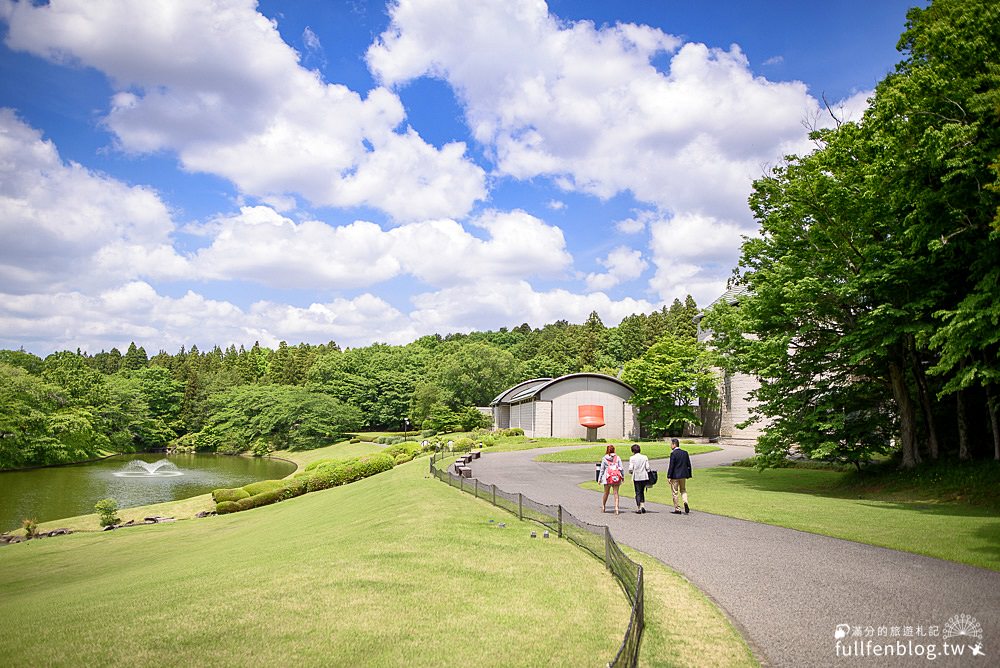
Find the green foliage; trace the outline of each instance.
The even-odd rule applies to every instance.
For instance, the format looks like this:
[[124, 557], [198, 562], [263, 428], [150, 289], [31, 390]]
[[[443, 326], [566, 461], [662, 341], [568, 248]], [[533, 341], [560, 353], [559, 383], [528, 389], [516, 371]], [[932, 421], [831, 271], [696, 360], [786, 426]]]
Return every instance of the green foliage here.
[[38, 533], [38, 523], [36, 519], [32, 518], [24, 518], [22, 522], [22, 527], [25, 532], [26, 539], [33, 539]]
[[700, 424], [699, 402], [715, 401], [717, 377], [713, 367], [713, 358], [705, 346], [693, 338], [666, 334], [639, 359], [627, 362], [622, 374], [622, 379], [636, 389], [632, 402], [640, 407], [640, 419], [651, 433], [681, 434], [685, 424]]
[[504, 437], [524, 436], [524, 430], [519, 428], [507, 428], [505, 429], [499, 430], [499, 434]]
[[[794, 445], [810, 457], [858, 462], [886, 452], [898, 441], [901, 465], [909, 468], [950, 451], [969, 459], [977, 442], [987, 442], [986, 424], [992, 423], [993, 456], [1000, 459], [1000, 418], [997, 398], [1000, 381], [1000, 269], [997, 177], [1000, 158], [1000, 94], [1000, 4], [983, 0], [937, 0], [926, 8], [911, 9], [899, 46], [907, 58], [879, 85], [862, 121], [812, 133], [818, 149], [810, 155], [794, 157], [755, 184], [750, 204], [761, 226], [761, 235], [745, 241], [736, 278], [745, 291], [736, 310], [720, 304], [704, 321], [716, 334], [715, 343], [737, 368], [762, 378], [755, 418], [768, 420], [767, 434], [757, 445], [764, 462], [778, 464]], [[976, 422], [965, 414], [990, 417]]]
[[468, 452], [475, 447], [475, 442], [471, 438], [463, 437], [455, 440], [451, 450], [457, 452]]
[[312, 492], [349, 483], [393, 468], [395, 463], [393, 457], [383, 453], [376, 454], [344, 461], [332, 461], [328, 460], [317, 463], [306, 476], [308, 491]]
[[343, 434], [360, 426], [361, 419], [357, 410], [328, 395], [301, 388], [274, 385], [270, 386], [241, 386], [216, 394], [212, 400], [214, 409], [200, 435], [222, 452], [243, 452], [260, 442], [273, 449], [302, 450], [315, 448], [336, 440]]
[[99, 501], [95, 504], [95, 510], [99, 516], [99, 522], [102, 527], [118, 524], [120, 520], [117, 515], [119, 508], [117, 502], [112, 498], [106, 498]]
[[216, 509], [216, 513], [220, 515], [236, 512], [240, 509], [236, 502], [230, 501], [222, 501], [217, 504]]
[[212, 492], [213, 500], [217, 503], [238, 501], [238, 500], [249, 497], [251, 494], [244, 488], [230, 488], [226, 489], [217, 489]]
[[254, 496], [263, 492], [272, 491], [282, 488], [285, 484], [285, 480], [265, 480], [252, 483], [245, 486], [243, 488], [250, 496]]

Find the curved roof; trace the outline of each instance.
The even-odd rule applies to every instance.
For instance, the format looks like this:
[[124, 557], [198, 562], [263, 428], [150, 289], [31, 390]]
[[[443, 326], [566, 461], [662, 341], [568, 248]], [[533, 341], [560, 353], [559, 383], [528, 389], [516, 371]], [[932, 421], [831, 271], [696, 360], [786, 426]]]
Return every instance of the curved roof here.
[[[563, 376], [553, 379], [537, 379], [517, 385], [498, 396], [490, 405], [494, 405], [503, 401], [510, 402], [517, 401], [536, 396], [549, 387], [566, 380], [584, 377], [592, 377], [610, 381], [623, 387], [634, 394], [636, 389], [619, 379], [605, 374], [593, 373], [577, 373]], [[529, 386], [532, 382], [537, 384]]]
[[553, 380], [549, 377], [543, 377], [524, 381], [516, 385], [509, 388], [498, 395], [490, 402], [490, 406], [500, 403], [505, 399], [509, 401], [511, 396], [516, 392], [527, 390], [529, 385], [534, 384], [543, 384]]

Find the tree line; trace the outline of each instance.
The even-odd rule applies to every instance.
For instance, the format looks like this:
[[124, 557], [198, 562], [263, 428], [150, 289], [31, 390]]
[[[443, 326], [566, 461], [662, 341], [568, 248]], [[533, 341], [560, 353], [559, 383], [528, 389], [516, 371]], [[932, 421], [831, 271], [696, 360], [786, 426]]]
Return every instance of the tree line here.
[[733, 367], [762, 378], [754, 418], [769, 425], [757, 448], [765, 461], [776, 463], [796, 448], [811, 456], [858, 462], [892, 452], [905, 468], [951, 456], [965, 461], [978, 456], [1000, 459], [1000, 218], [1000, 4], [986, 0], [935, 0], [929, 7], [912, 9], [897, 47], [905, 57], [878, 86], [862, 119], [811, 133], [816, 149], [807, 155], [793, 156], [755, 183], [749, 203], [760, 226], [760, 234], [745, 241], [733, 284], [740, 297], [713, 307], [704, 324], [715, 332], [714, 344]]
[[665, 335], [695, 342], [697, 305], [690, 296], [652, 313], [627, 316], [617, 327], [606, 327], [595, 312], [581, 325], [561, 320], [536, 329], [527, 325], [469, 334], [430, 335], [403, 346], [380, 344], [342, 350], [336, 343], [241, 347], [183, 348], [172, 354], [162, 350], [151, 356], [133, 341], [124, 353], [115, 348], [97, 353], [61, 351], [42, 358], [22, 350], [0, 350], [0, 469], [81, 461], [105, 452], [149, 451], [170, 446], [229, 453], [313, 448], [356, 430], [403, 430], [405, 418], [412, 429], [470, 429], [483, 425], [484, 416], [474, 407], [487, 405], [499, 392], [524, 379], [587, 371], [618, 375], [629, 362], [641, 357]]

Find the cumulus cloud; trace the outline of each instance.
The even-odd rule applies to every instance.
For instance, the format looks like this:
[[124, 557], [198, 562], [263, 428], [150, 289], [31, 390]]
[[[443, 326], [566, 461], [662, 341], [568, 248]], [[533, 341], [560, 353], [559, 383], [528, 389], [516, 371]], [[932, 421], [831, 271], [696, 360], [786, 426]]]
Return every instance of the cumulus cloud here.
[[[401, 0], [390, 7], [390, 26], [367, 51], [368, 67], [387, 86], [397, 86], [422, 76], [442, 78], [454, 88], [474, 137], [492, 154], [498, 174], [523, 179], [545, 176], [562, 189], [608, 198], [627, 191], [652, 209], [616, 223], [619, 233], [636, 234], [649, 228], [657, 244], [697, 221], [699, 237], [726, 248], [725, 260], [734, 260], [741, 240], [738, 233], [753, 225], [746, 202], [754, 179], [786, 154], [811, 150], [803, 123], [827, 125], [833, 121], [802, 82], [774, 82], [756, 74], [737, 44], [723, 50], [676, 37], [655, 28], [625, 24], [597, 26], [587, 21], [562, 21], [549, 13], [546, 3], [534, 0], [448, 2]], [[652, 287], [668, 300], [691, 285], [704, 292], [722, 284], [732, 267], [708, 263], [684, 283], [672, 281], [667, 265], [679, 256], [653, 249], [657, 275]], [[855, 113], [862, 101], [856, 96], [831, 106]], [[591, 280], [602, 286], [613, 279], [600, 273]]]
[[[801, 122], [814, 116], [819, 107], [801, 82], [776, 83], [754, 75], [740, 48], [714, 49], [698, 43], [686, 43], [655, 28], [625, 24], [597, 27], [589, 22], [562, 23], [548, 13], [545, 3], [528, 0], [499, 3], [476, 1], [462, 4], [403, 0], [390, 8], [391, 25], [368, 51], [369, 66], [387, 85], [396, 85], [424, 75], [445, 78], [457, 92], [475, 137], [494, 150], [499, 172], [520, 178], [548, 175], [567, 188], [606, 198], [627, 190], [641, 200], [670, 211], [696, 210], [727, 218], [747, 215], [745, 203], [752, 177], [760, 173], [760, 163], [774, 160], [805, 138]], [[662, 53], [670, 56], [669, 71], [659, 71], [650, 61]]]
[[203, 278], [250, 281], [283, 288], [319, 286], [330, 290], [370, 286], [406, 273], [434, 286], [452, 285], [475, 279], [561, 275], [572, 263], [562, 231], [522, 211], [502, 212], [488, 211], [470, 221], [470, 226], [484, 230], [488, 238], [480, 239], [455, 220], [443, 219], [404, 224], [387, 231], [373, 222], [360, 221], [336, 227], [317, 220], [295, 221], [266, 206], [243, 207], [239, 214], [218, 217], [193, 231], [212, 238], [210, 244], [196, 253], [192, 260], [193, 270]]
[[650, 247], [656, 272], [649, 285], [661, 296], [663, 301], [690, 293], [699, 304], [708, 304], [724, 291], [726, 282], [738, 260], [740, 243], [743, 236], [754, 234], [754, 228], [697, 214], [686, 214], [667, 219], [661, 219], [650, 223]]
[[70, 285], [104, 287], [137, 277], [172, 278], [183, 275], [187, 268], [185, 259], [174, 251], [170, 237], [176, 228], [167, 207], [153, 190], [129, 185], [61, 159], [55, 146], [8, 109], [0, 109], [0, 237], [0, 283], [7, 292], [19, 294], [35, 291], [60, 291]]
[[621, 246], [612, 250], [605, 259], [597, 261], [609, 270], [603, 273], [591, 273], [586, 276], [586, 286], [592, 290], [604, 290], [609, 289], [623, 282], [638, 278], [649, 265], [643, 258], [640, 251]]
[[53, 350], [83, 347], [93, 352], [117, 346], [122, 349], [133, 339], [152, 351], [163, 349], [173, 352], [183, 345], [251, 345], [255, 341], [274, 348], [281, 340], [319, 343], [334, 340], [343, 345], [360, 345], [378, 341], [403, 343], [414, 338], [407, 317], [379, 297], [366, 293], [353, 299], [336, 299], [326, 303], [315, 303], [305, 308], [263, 301], [242, 309], [226, 301], [210, 299], [191, 291], [177, 298], [161, 295], [148, 283], [137, 280], [93, 295], [76, 291], [28, 295], [0, 294], [0, 347], [24, 347], [44, 353]]
[[[116, 90], [106, 122], [123, 150], [142, 153], [167, 150], [176, 152], [185, 169], [218, 174], [230, 180], [244, 192], [264, 199], [298, 194], [319, 205], [376, 207], [401, 220], [464, 215], [485, 193], [485, 172], [467, 158], [463, 142], [453, 142], [436, 149], [403, 123], [406, 115], [397, 95], [378, 87], [364, 97], [342, 85], [326, 82], [299, 64], [299, 54], [282, 40], [274, 23], [256, 11], [254, 0], [177, 0], [167, 3], [136, 3], [126, 0], [95, 3], [84, 0], [63, 0], [42, 5], [4, 1], [0, 6], [0, 15], [9, 25], [6, 45], [60, 62], [95, 67], [109, 76]], [[310, 49], [319, 45], [306, 33], [303, 38]]]

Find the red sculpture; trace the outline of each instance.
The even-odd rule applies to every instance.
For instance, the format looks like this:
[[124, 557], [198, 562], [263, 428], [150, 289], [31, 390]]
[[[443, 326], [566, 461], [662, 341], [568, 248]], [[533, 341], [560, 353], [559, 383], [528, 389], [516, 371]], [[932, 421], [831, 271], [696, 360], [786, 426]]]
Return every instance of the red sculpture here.
[[579, 424], [585, 427], [594, 429], [605, 426], [603, 405], [578, 405]]

